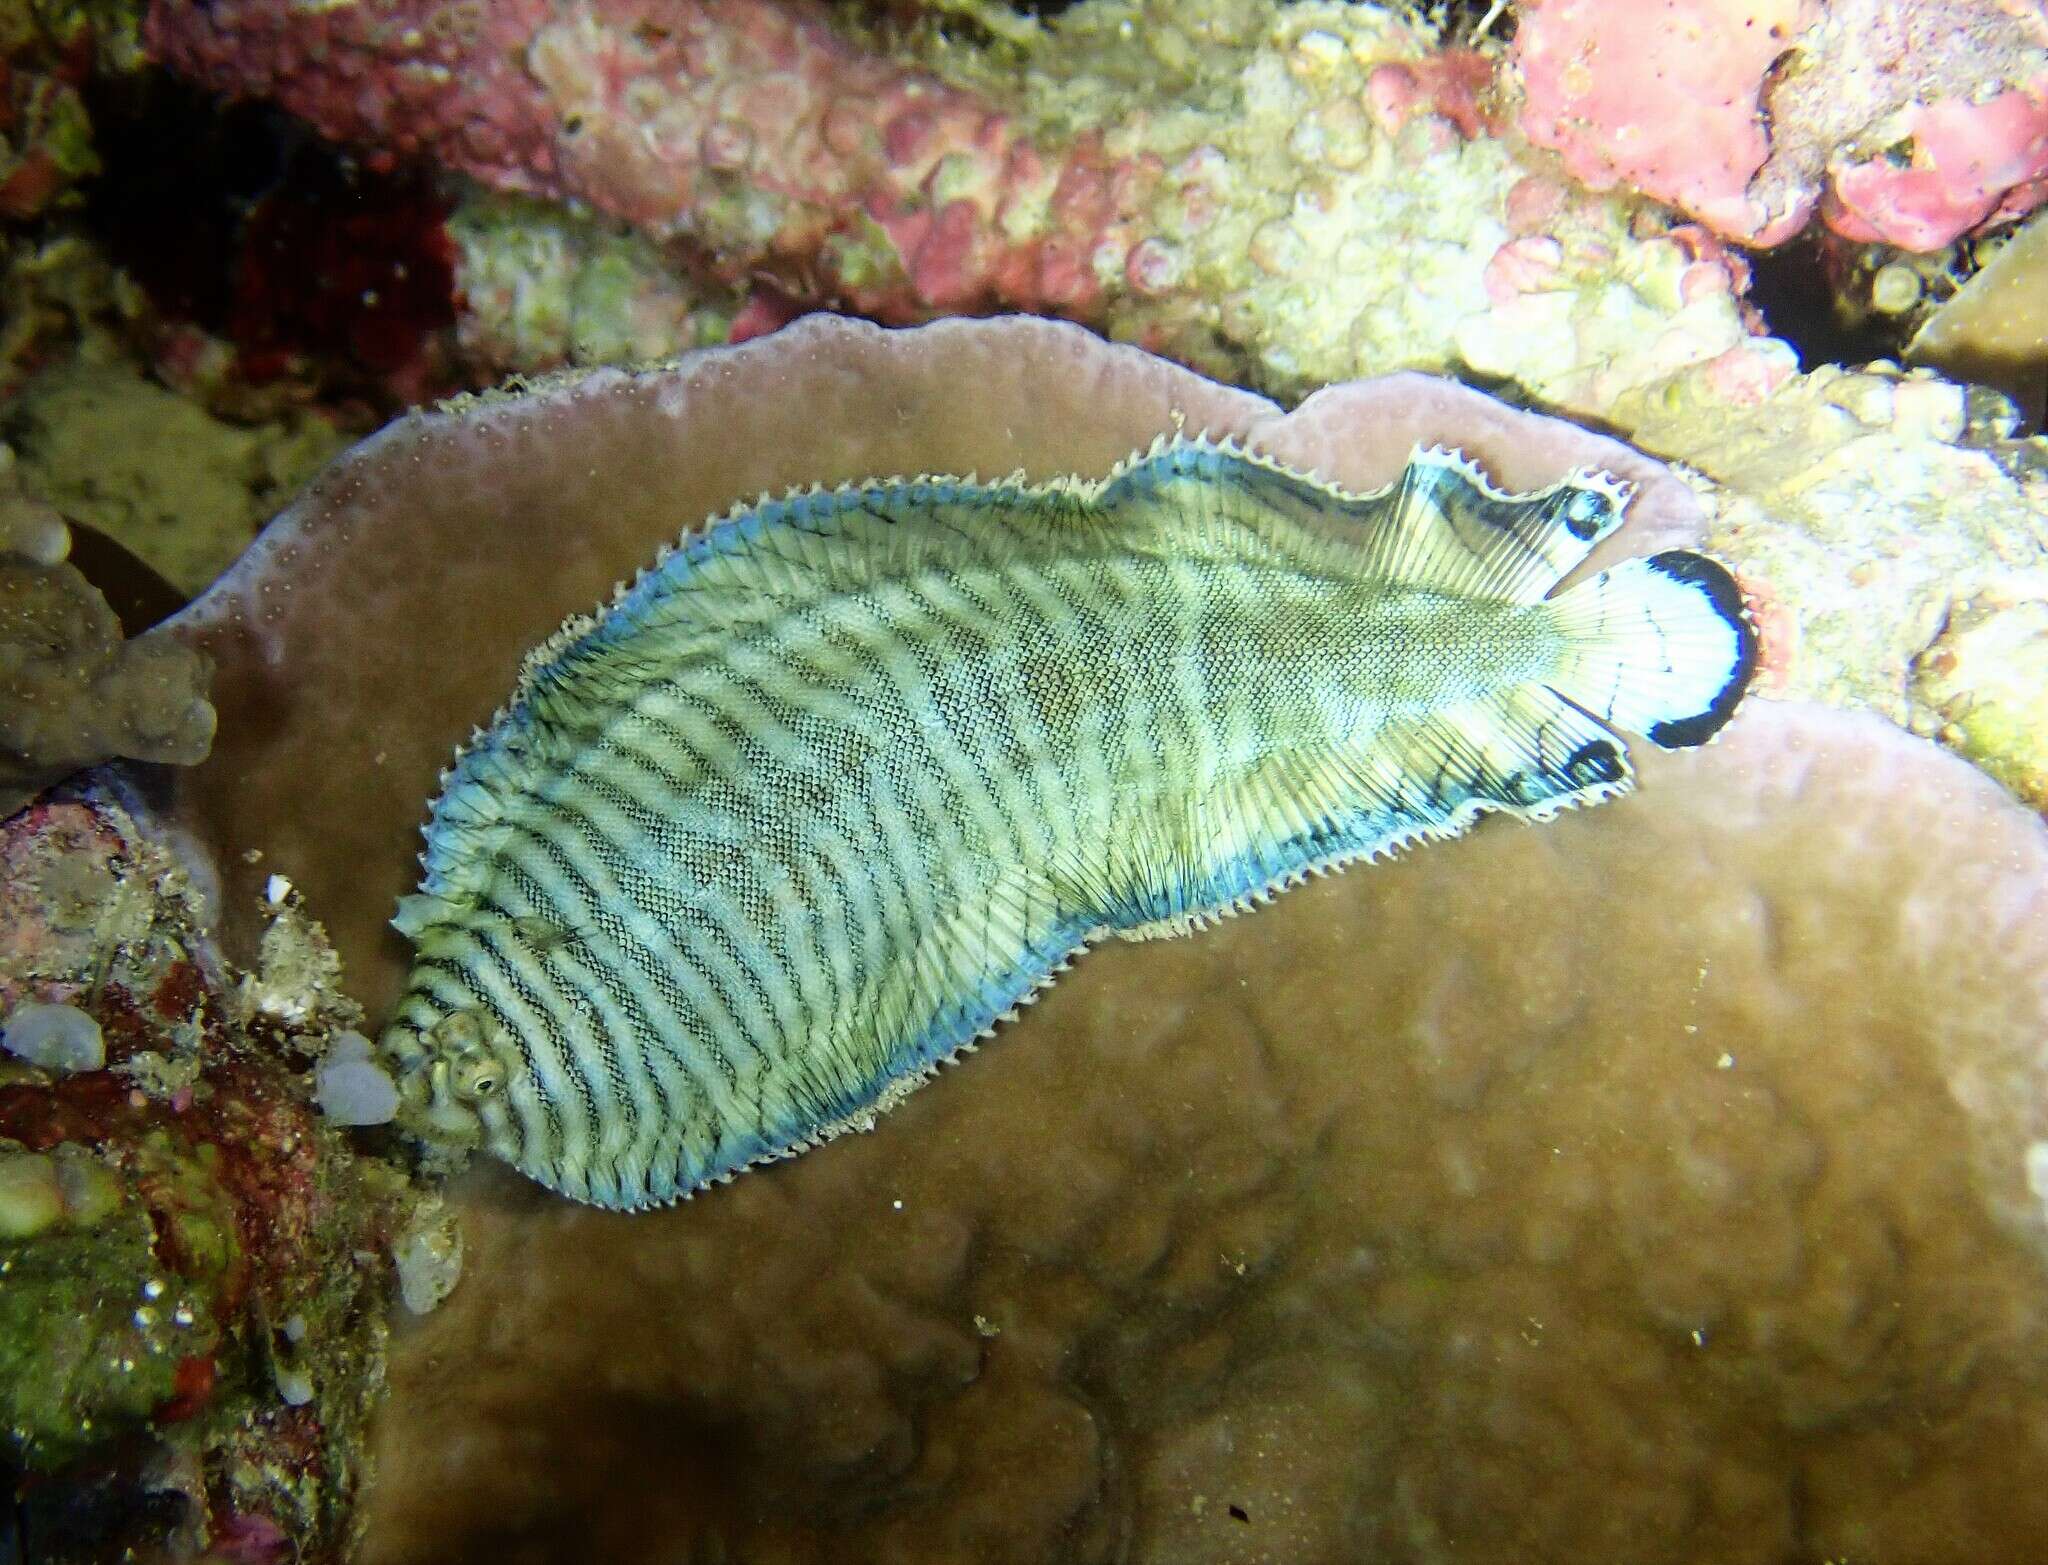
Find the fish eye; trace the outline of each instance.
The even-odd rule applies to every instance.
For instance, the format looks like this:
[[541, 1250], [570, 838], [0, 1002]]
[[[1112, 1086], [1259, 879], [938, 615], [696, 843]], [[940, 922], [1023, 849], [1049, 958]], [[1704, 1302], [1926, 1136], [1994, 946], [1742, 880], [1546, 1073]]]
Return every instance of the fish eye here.
[[502, 1069], [495, 1062], [473, 1061], [458, 1072], [454, 1085], [458, 1095], [470, 1101], [482, 1101], [495, 1095], [503, 1087], [504, 1077]]

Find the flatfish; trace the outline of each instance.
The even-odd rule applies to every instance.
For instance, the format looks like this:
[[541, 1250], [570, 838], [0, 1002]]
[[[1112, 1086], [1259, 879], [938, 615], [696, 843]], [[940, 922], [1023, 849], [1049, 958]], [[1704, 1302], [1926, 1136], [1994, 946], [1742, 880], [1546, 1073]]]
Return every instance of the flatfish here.
[[1421, 449], [1385, 491], [1352, 494], [1233, 446], [1175, 436], [1095, 482], [919, 476], [764, 497], [687, 536], [596, 614], [573, 619], [529, 657], [509, 702], [455, 759], [427, 824], [423, 883], [395, 918], [417, 960], [382, 1042], [416, 1130], [485, 1148], [557, 1192], [613, 1208], [661, 1204], [874, 1119], [1019, 1007], [1090, 941], [1181, 934], [1318, 872], [1463, 830], [1488, 811], [1541, 820], [1632, 786], [1620, 728], [1668, 749], [1704, 743], [1730, 719], [1752, 675], [1757, 648], [1736, 581], [1714, 560], [1685, 550], [1628, 560], [1553, 597], [1552, 588], [1621, 522], [1629, 487], [1587, 470], [1533, 493], [1504, 494], [1458, 452]]

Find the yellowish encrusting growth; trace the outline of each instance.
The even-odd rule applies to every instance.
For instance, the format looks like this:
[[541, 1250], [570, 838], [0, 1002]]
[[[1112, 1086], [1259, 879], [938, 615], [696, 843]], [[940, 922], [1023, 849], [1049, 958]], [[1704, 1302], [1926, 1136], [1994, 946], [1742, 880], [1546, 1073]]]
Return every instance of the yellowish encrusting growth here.
[[119, 619], [100, 592], [66, 560], [71, 538], [61, 516], [22, 486], [10, 450], [0, 445], [0, 815], [13, 813], [47, 785], [92, 764], [117, 756], [187, 765], [205, 758], [214, 736], [215, 712], [205, 694], [211, 665], [206, 657], [155, 631], [126, 640]]

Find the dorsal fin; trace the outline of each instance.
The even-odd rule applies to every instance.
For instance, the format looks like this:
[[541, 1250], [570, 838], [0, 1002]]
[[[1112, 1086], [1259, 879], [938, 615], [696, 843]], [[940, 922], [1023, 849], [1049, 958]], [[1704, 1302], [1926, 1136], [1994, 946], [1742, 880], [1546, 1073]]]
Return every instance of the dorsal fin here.
[[1581, 468], [1543, 490], [1513, 495], [1494, 488], [1480, 468], [1459, 452], [1417, 449], [1384, 503], [1390, 507], [1373, 550], [1372, 565], [1398, 584], [1456, 595], [1529, 603], [1538, 601], [1619, 524], [1633, 486], [1611, 475]]

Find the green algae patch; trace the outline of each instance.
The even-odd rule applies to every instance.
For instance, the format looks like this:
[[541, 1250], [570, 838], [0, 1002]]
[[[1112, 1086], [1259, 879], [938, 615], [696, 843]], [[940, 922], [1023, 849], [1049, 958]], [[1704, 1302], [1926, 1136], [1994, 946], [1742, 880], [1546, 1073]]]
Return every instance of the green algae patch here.
[[197, 594], [243, 550], [275, 509], [343, 445], [347, 437], [320, 418], [294, 410], [262, 424], [240, 425], [218, 418], [121, 364], [82, 361], [51, 367], [33, 378], [7, 408], [0, 427], [40, 492], [66, 516], [91, 525], [117, 541], [185, 594]]
[[183, 1147], [164, 1130], [153, 1130], [141, 1138], [135, 1160], [165, 1234], [171, 1259], [186, 1276], [235, 1280], [239, 1292], [241, 1256], [236, 1236], [236, 1217], [233, 1201], [219, 1183], [220, 1149], [207, 1141]]
[[141, 1203], [124, 1195], [114, 1210], [89, 1227], [62, 1224], [25, 1239], [0, 1242], [0, 1419], [10, 1457], [31, 1470], [52, 1470], [127, 1428], [139, 1427], [179, 1396], [181, 1363], [210, 1354], [218, 1335], [205, 1311], [159, 1263], [149, 1214]]
[[2002, 783], [2032, 809], [2048, 809], [2048, 719], [2042, 715], [2040, 691], [2048, 685], [2048, 597], [2030, 595], [2022, 583], [2017, 591], [1994, 587], [1952, 604], [1940, 636], [1913, 664], [1911, 692], [1941, 719], [1935, 735]]

